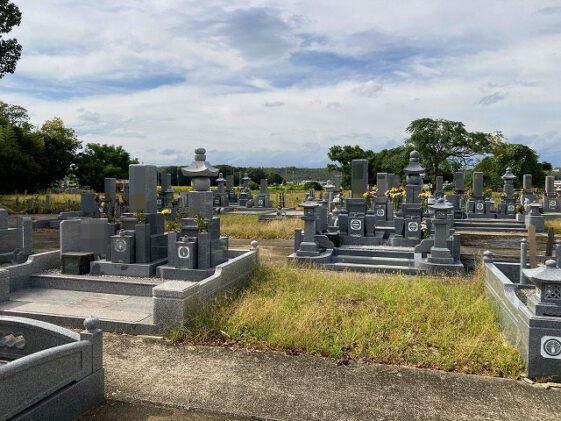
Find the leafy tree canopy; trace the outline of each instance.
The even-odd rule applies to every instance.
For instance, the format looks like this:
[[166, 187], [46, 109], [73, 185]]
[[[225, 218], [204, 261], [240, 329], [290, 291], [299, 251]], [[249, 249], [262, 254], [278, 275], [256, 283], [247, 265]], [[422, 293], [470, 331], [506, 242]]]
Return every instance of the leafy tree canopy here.
[[503, 136], [500, 132], [491, 133], [477, 132], [468, 132], [463, 123], [441, 119], [435, 120], [428, 118], [413, 120], [406, 129], [410, 136], [404, 143], [418, 151], [425, 169], [427, 178], [434, 182], [436, 176], [442, 175], [450, 179], [456, 170], [474, 164], [474, 158], [493, 152], [502, 144]]
[[517, 178], [514, 182], [516, 187], [522, 187], [523, 174], [532, 174], [532, 182], [534, 186], [543, 186], [545, 181], [546, 171], [551, 170], [551, 164], [547, 162], [539, 162], [537, 153], [531, 148], [526, 145], [503, 143], [495, 148], [493, 155], [485, 157], [475, 166], [474, 171], [480, 171], [484, 173], [484, 181], [485, 185], [495, 189], [500, 189], [503, 185], [503, 181], [501, 177], [504, 174], [507, 167], [511, 167]]
[[128, 178], [128, 168], [130, 164], [137, 164], [139, 160], [130, 158], [130, 154], [120, 146], [109, 145], [105, 144], [88, 143], [85, 149], [76, 156], [74, 172], [81, 185], [88, 185], [97, 191], [102, 191], [104, 187], [104, 178]]
[[7, 39], [3, 39], [3, 34], [7, 34], [12, 30], [14, 26], [19, 26], [21, 22], [21, 13], [18, 7], [13, 3], [8, 0], [0, 0], [0, 79], [7, 73], [14, 73], [17, 62], [21, 56], [22, 47], [15, 38]]

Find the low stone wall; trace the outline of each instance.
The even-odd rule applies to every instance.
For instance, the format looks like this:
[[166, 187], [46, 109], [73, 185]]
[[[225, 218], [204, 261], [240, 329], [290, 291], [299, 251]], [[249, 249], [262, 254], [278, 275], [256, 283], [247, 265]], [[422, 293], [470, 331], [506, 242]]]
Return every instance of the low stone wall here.
[[85, 323], [87, 329], [79, 334], [48, 323], [25, 318], [0, 316], [0, 358], [9, 361], [0, 367], [0, 407], [2, 411], [0, 419], [44, 420], [59, 419], [73, 419], [85, 411], [99, 404], [104, 398], [104, 371], [102, 363], [102, 332], [97, 327], [97, 319], [87, 319]]
[[[501, 325], [509, 342], [517, 348], [526, 364], [528, 377], [532, 378], [539, 377], [552, 377], [557, 379], [561, 378], [561, 359], [557, 357], [547, 357], [543, 352], [543, 339], [549, 337], [561, 337], [561, 317], [535, 316], [521, 299], [516, 294], [517, 285], [509, 277], [515, 279], [515, 273], [512, 263], [485, 262], [485, 284], [487, 292], [497, 304], [498, 317]], [[501, 269], [506, 269], [506, 275]]]
[[4, 276], [0, 275], [0, 301], [2, 298], [2, 284], [8, 282], [9, 284], [9, 291], [13, 292], [18, 289], [29, 287], [29, 277], [33, 274], [49, 269], [60, 267], [60, 254], [59, 250], [58, 250], [30, 255], [27, 261], [23, 263], [2, 268], [2, 270], [7, 272], [7, 276], [8, 280], [6, 281]]
[[257, 263], [258, 251], [254, 250], [229, 250], [229, 260], [217, 266], [214, 274], [201, 282], [178, 281], [167, 281], [153, 288], [152, 293], [154, 300], [154, 322], [160, 330], [174, 326], [181, 325], [185, 319], [199, 311], [215, 299], [230, 291], [234, 291], [242, 287], [248, 280]]

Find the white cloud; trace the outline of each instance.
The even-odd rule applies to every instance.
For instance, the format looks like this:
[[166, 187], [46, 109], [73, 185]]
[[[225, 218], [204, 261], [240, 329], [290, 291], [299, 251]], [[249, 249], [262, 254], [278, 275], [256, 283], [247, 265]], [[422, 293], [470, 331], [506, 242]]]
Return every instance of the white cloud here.
[[82, 140], [120, 144], [144, 161], [160, 164], [189, 162], [195, 146], [206, 146], [211, 162], [237, 164], [319, 166], [327, 162], [326, 150], [333, 144], [352, 143], [375, 149], [390, 147], [404, 140], [409, 121], [423, 116], [464, 121], [469, 130], [500, 131], [537, 149], [545, 159], [561, 164], [557, 146], [561, 95], [558, 75], [561, 64], [561, 37], [557, 31], [561, 20], [554, 3], [515, 1], [509, 3], [445, 1], [414, 2], [334, 1], [150, 1], [130, 0], [126, 2], [58, 0], [47, 2], [18, 1], [23, 14], [22, 26], [14, 31], [25, 49], [15, 74], [0, 80], [1, 100], [26, 106], [35, 124], [57, 115], [77, 130]]

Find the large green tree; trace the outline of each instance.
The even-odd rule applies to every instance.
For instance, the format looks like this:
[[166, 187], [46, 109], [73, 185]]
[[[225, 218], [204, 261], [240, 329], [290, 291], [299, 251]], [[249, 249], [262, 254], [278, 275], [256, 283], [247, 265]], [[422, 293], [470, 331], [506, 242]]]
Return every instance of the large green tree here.
[[[327, 169], [330, 171], [340, 171], [342, 174], [342, 178], [341, 182], [342, 186], [346, 188], [350, 187], [350, 164], [353, 159], [366, 159], [370, 160], [374, 154], [372, 151], [363, 149], [358, 145], [353, 146], [349, 145], [340, 146], [336, 145], [331, 147], [330, 148], [328, 154], [329, 159], [334, 162], [327, 165]], [[369, 182], [373, 182], [372, 168], [369, 167]]]
[[503, 181], [501, 177], [504, 173], [507, 167], [511, 167], [517, 178], [515, 181], [515, 187], [521, 187], [524, 174], [532, 174], [532, 182], [535, 187], [543, 187], [547, 170], [551, 170], [551, 164], [547, 162], [539, 162], [537, 153], [531, 148], [525, 145], [517, 144], [502, 143], [494, 149], [493, 155], [485, 157], [475, 166], [474, 171], [480, 171], [484, 173], [485, 185], [494, 189], [499, 189], [503, 186]]
[[58, 116], [54, 118], [45, 122], [42, 126], [40, 131], [44, 139], [44, 146], [45, 164], [43, 168], [46, 177], [51, 181], [63, 179], [74, 160], [81, 143], [77, 138], [74, 130], [65, 126], [62, 120]]
[[7, 34], [12, 30], [14, 26], [18, 26], [21, 22], [21, 13], [18, 7], [8, 0], [0, 0], [0, 79], [7, 73], [14, 73], [17, 62], [21, 56], [22, 47], [15, 38], [7, 39], [3, 39], [3, 34]]
[[353, 159], [367, 159], [369, 162], [369, 184], [375, 184], [376, 180], [376, 174], [380, 172], [392, 173], [396, 174], [403, 175], [403, 170], [407, 165], [409, 161], [409, 155], [412, 150], [411, 146], [398, 146], [394, 148], [384, 149], [378, 152], [363, 149], [357, 145], [354, 146], [346, 145], [344, 146], [334, 146], [330, 148], [328, 155], [329, 159], [339, 164], [328, 164], [327, 168], [331, 171], [340, 171], [342, 174], [342, 186], [348, 188], [350, 185], [350, 164]]
[[417, 150], [420, 154], [422, 164], [426, 171], [426, 178], [434, 182], [436, 176], [440, 175], [451, 178], [455, 171], [463, 167], [473, 165], [476, 158], [492, 152], [502, 143], [503, 137], [500, 132], [490, 133], [467, 131], [463, 123], [441, 119], [422, 118], [412, 121], [406, 130], [411, 135], [404, 143]]
[[130, 154], [120, 146], [109, 145], [105, 144], [88, 143], [83, 151], [78, 154], [75, 160], [75, 167], [73, 170], [81, 185], [88, 185], [97, 191], [102, 191], [104, 187], [104, 178], [128, 178], [128, 169], [129, 165], [138, 163], [138, 159], [131, 159]]

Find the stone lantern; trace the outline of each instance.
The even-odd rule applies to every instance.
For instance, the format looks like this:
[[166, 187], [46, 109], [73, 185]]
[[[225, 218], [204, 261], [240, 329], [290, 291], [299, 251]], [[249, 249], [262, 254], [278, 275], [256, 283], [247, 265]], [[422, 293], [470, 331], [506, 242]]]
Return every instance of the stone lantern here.
[[217, 177], [219, 170], [206, 161], [206, 150], [202, 148], [195, 149], [195, 159], [188, 167], [182, 168], [182, 173], [191, 178], [191, 185], [194, 191], [188, 192], [189, 201], [188, 214], [188, 218], [194, 218], [199, 214], [206, 219], [212, 219], [213, 213], [213, 193], [210, 189], [210, 177]]
[[522, 269], [524, 274], [536, 288], [536, 294], [532, 295], [528, 298], [528, 306], [535, 315], [542, 316], [561, 316], [561, 269], [557, 267], [556, 261], [552, 259], [546, 261], [545, 266], [541, 266], [533, 269]]
[[544, 216], [540, 213], [540, 209], [543, 208], [541, 204], [537, 202], [533, 202], [528, 205], [529, 210], [525, 217], [525, 224], [527, 228], [531, 225], [534, 225], [536, 229], [536, 232], [541, 232], [545, 231], [545, 220]]
[[407, 167], [404, 168], [404, 171], [407, 176], [406, 179], [407, 184], [406, 187], [406, 205], [413, 204], [418, 204], [420, 210], [420, 200], [419, 195], [422, 190], [422, 185], [423, 181], [422, 176], [425, 170], [420, 164], [419, 157], [419, 153], [413, 150], [410, 154], [410, 161]]
[[516, 177], [512, 172], [512, 167], [507, 167], [505, 174], [501, 177], [504, 182], [503, 190], [505, 197], [503, 200], [504, 206], [504, 210], [507, 215], [516, 215], [516, 200], [514, 197], [514, 181]]
[[247, 173], [245, 173], [243, 179], [242, 177], [243, 189], [245, 190], [249, 190], [249, 184], [250, 178]]
[[316, 223], [317, 219], [316, 214], [316, 209], [320, 206], [318, 202], [314, 200], [307, 200], [298, 205], [304, 209], [304, 215], [302, 219], [305, 223], [303, 240], [300, 244], [299, 249], [295, 252], [299, 256], [318, 256], [320, 252], [318, 244], [315, 242], [314, 237], [316, 233]]
[[429, 263], [444, 264], [454, 264], [454, 259], [450, 250], [447, 245], [447, 241], [449, 236], [448, 215], [454, 206], [450, 203], [446, 201], [444, 197], [441, 197], [434, 202], [431, 206], [431, 210], [434, 214], [432, 221], [434, 228], [434, 244], [431, 248], [430, 255], [428, 258]]
[[214, 206], [222, 207], [230, 205], [229, 204], [228, 194], [225, 187], [226, 180], [221, 172], [218, 177], [217, 182], [218, 187], [214, 197]]
[[335, 189], [335, 185], [333, 185], [332, 181], [330, 180], [329, 179], [324, 187], [326, 192], [326, 196], [325, 199], [327, 202], [328, 212], [332, 212], [333, 193]]
[[242, 183], [242, 188], [239, 194], [239, 205], [243, 207], [247, 206], [248, 202], [248, 201], [252, 199], [252, 196], [250, 191], [249, 184], [250, 178], [249, 178], [247, 173], [245, 173], [244, 177], [241, 179]]

